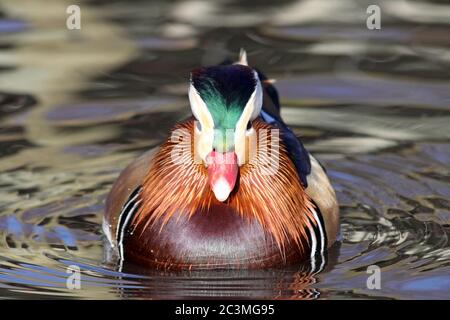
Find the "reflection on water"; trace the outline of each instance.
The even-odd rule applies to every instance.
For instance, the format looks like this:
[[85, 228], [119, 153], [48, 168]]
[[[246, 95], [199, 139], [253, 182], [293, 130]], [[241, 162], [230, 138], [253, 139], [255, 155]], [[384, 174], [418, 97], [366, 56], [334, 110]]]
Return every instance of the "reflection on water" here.
[[[443, 1], [325, 1], [278, 1], [274, 4], [251, 1], [243, 6], [240, 2], [182, 1], [171, 2], [81, 1], [82, 31], [68, 31], [65, 27], [65, 9], [71, 2], [27, 0], [19, 7], [14, 0], [4, 0], [0, 9], [0, 297], [61, 296], [79, 298], [175, 298], [207, 296], [285, 298], [448, 298], [450, 294], [450, 167], [450, 90], [450, 56], [448, 31], [450, 20], [450, 6]], [[101, 224], [104, 198], [118, 173], [136, 156], [159, 143], [172, 125], [187, 116], [186, 80], [190, 69], [201, 64], [213, 64], [236, 54], [241, 46], [247, 49], [251, 63], [277, 79], [285, 117], [310, 149], [326, 166], [340, 201], [342, 214], [341, 241], [330, 250], [327, 266], [320, 274], [310, 275], [301, 265], [277, 270], [244, 271], [170, 272], [145, 270], [131, 265], [122, 272], [105, 262]], [[382, 30], [370, 31], [365, 28], [366, 7], [377, 2], [382, 9]], [[66, 289], [67, 267], [76, 264], [82, 269], [82, 290]], [[381, 268], [382, 281], [381, 290], [368, 290], [366, 268], [374, 263]]]

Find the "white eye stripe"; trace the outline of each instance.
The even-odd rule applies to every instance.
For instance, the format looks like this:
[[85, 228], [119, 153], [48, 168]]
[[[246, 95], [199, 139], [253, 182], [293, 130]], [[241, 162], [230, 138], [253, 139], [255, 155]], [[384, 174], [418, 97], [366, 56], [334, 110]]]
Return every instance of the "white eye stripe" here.
[[194, 116], [200, 123], [202, 128], [208, 129], [212, 129], [214, 126], [214, 122], [211, 114], [205, 103], [191, 82], [189, 89], [189, 98], [192, 112]]
[[256, 82], [256, 86], [245, 107], [236, 125], [235, 132], [235, 150], [238, 160], [239, 164], [242, 165], [245, 161], [245, 149], [246, 137], [254, 133], [254, 129], [247, 130], [247, 126], [248, 122], [253, 120], [258, 117], [261, 111], [262, 107], [262, 90], [261, 83], [258, 76], [256, 72], [254, 71]]
[[214, 135], [214, 122], [212, 116], [207, 107], [206, 104], [200, 96], [193, 84], [191, 82], [189, 89], [189, 97], [191, 109], [193, 114], [197, 121], [194, 131], [195, 135], [194, 139], [195, 143], [194, 151], [197, 159], [202, 159], [200, 160], [206, 161], [206, 157], [208, 153], [212, 150]]
[[262, 107], [262, 90], [261, 83], [258, 76], [256, 72], [254, 72], [255, 77], [256, 81], [255, 89], [247, 102], [241, 115], [236, 125], [236, 131], [242, 128], [246, 129], [248, 121], [253, 120], [258, 117], [261, 111]]
[[261, 111], [262, 107], [262, 103], [263, 95], [261, 83], [259, 79], [258, 74], [254, 71], [256, 81], [255, 92], [253, 104], [253, 111], [251, 116], [251, 120], [253, 120], [257, 117], [258, 117]]

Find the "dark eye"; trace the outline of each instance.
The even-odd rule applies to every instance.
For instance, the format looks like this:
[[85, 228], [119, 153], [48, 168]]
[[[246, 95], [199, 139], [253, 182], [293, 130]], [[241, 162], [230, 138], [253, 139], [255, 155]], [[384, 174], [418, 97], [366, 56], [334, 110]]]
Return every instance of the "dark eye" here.
[[195, 121], [196, 126], [199, 131], [201, 132], [202, 128], [201, 127], [201, 123], [199, 121]]
[[247, 124], [246, 130], [248, 131], [249, 130], [252, 128], [252, 124], [250, 120]]

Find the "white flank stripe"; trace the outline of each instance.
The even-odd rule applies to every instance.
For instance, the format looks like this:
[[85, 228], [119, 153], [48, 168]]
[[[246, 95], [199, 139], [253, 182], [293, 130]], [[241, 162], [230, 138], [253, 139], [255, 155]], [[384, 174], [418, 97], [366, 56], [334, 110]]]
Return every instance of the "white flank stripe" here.
[[122, 217], [124, 213], [125, 213], [132, 202], [138, 197], [139, 193], [138, 191], [135, 196], [131, 199], [129, 199], [125, 206], [123, 208], [120, 214], [118, 219], [118, 223], [116, 233], [116, 241], [119, 241], [119, 235], [120, 231], [119, 229], [121, 220], [122, 222]]
[[119, 251], [120, 267], [120, 271], [122, 268], [122, 264], [124, 260], [123, 249], [123, 242], [126, 229], [129, 222], [132, 216], [134, 211], [142, 200], [140, 200], [136, 202], [130, 210], [122, 227], [122, 229], [120, 235], [120, 240], [118, 244]]
[[314, 218], [315, 219], [320, 233], [321, 245], [320, 251], [321, 257], [322, 258], [321, 265], [317, 272], [317, 273], [321, 272], [325, 265], [325, 259], [324, 255], [325, 245], [325, 237], [321, 222], [315, 210], [312, 210], [312, 211]]

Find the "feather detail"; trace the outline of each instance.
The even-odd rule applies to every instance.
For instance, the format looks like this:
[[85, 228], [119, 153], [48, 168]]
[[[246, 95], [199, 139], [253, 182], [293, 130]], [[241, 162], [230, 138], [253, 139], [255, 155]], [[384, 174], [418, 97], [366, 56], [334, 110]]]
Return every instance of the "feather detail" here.
[[[225, 204], [231, 207], [244, 218], [255, 219], [273, 238], [283, 255], [286, 244], [295, 244], [303, 252], [307, 252], [308, 232], [315, 224], [314, 214], [315, 206], [306, 193], [298, 177], [295, 166], [290, 159], [280, 136], [275, 133], [276, 128], [257, 118], [252, 124], [258, 135], [256, 152], [249, 154], [249, 161], [240, 167], [239, 179], [238, 183]], [[170, 138], [161, 146], [154, 159], [153, 163], [143, 181], [141, 192], [141, 204], [131, 224], [133, 230], [138, 226], [143, 231], [158, 224], [160, 233], [171, 217], [178, 213], [186, 214], [190, 217], [194, 214], [200, 214], [217, 201], [208, 184], [205, 165], [196, 161], [194, 153], [194, 119], [192, 118], [172, 128], [184, 133], [176, 139]], [[271, 173], [266, 170], [271, 170], [275, 164], [276, 170]], [[172, 160], [174, 154], [178, 155], [176, 161]], [[272, 146], [279, 145], [278, 149]]]
[[266, 79], [261, 82], [266, 85], [271, 85], [275, 84], [277, 80], [275, 79]]
[[235, 63], [243, 65], [248, 66], [247, 54], [245, 50], [246, 49], [241, 48], [240, 51], [239, 56], [239, 60]]

